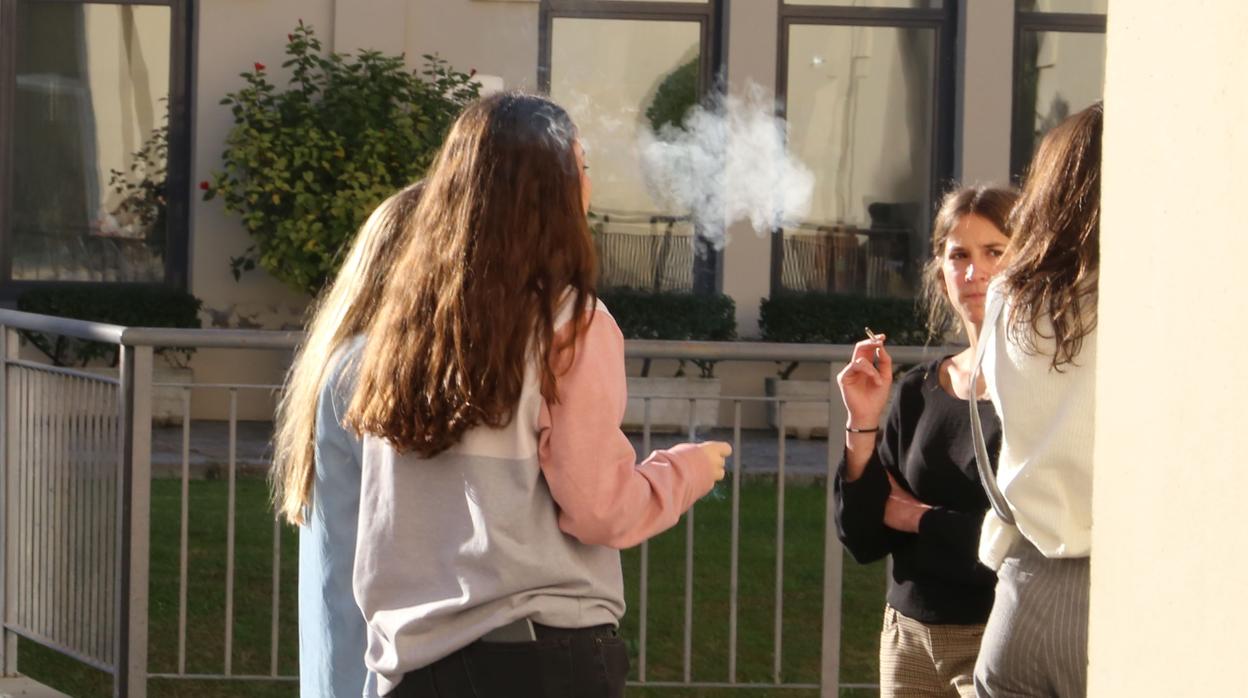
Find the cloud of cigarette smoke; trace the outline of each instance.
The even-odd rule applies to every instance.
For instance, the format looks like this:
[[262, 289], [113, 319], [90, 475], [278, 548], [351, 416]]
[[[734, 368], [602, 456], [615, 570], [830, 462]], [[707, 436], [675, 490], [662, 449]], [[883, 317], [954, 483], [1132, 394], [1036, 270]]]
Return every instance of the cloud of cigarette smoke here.
[[637, 144], [642, 173], [653, 201], [669, 213], [691, 215], [701, 234], [717, 250], [727, 244], [725, 229], [738, 221], [748, 220], [755, 231], [761, 234], [801, 219], [809, 211], [815, 176], [787, 150], [785, 122], [775, 115], [774, 102], [759, 86], [751, 85], [742, 96], [730, 95], [717, 97], [708, 105], [691, 108], [681, 127], [665, 126], [656, 134], [644, 128]]

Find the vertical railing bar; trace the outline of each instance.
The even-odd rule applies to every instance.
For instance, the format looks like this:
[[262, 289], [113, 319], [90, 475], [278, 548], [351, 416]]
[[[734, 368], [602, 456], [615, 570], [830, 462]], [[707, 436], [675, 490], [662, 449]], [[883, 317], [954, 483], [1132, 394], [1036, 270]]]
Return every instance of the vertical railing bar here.
[[70, 398], [67, 405], [69, 433], [67, 453], [67, 461], [70, 466], [72, 532], [71, 545], [70, 591], [72, 600], [70, 632], [73, 638], [72, 648], [82, 654], [85, 644], [84, 614], [85, 578], [82, 559], [85, 528], [84, 507], [80, 505], [82, 497], [80, 451], [81, 431], [80, 427], [83, 407], [81, 388], [84, 382], [81, 378], [69, 378]]
[[3, 434], [0, 444], [0, 515], [0, 555], [4, 561], [1, 574], [3, 610], [0, 614], [0, 673], [8, 674], [17, 673], [17, 648], [16, 637], [6, 629], [9, 624], [18, 622], [20, 611], [19, 570], [17, 566], [17, 555], [20, 517], [18, 513], [20, 490], [15, 472], [18, 462], [16, 456], [22, 439], [18, 426], [20, 418], [18, 383], [20, 379], [17, 368], [9, 366], [9, 359], [17, 354], [19, 340], [17, 333], [4, 326], [0, 326], [0, 409], [4, 410], [0, 422]]
[[842, 552], [839, 540], [834, 530], [835, 514], [835, 503], [833, 487], [835, 472], [840, 456], [840, 449], [833, 444], [843, 442], [833, 436], [841, 429], [833, 424], [833, 403], [838, 399], [836, 377], [837, 367], [834, 363], [830, 368], [828, 403], [828, 417], [825, 506], [822, 642], [821, 657], [820, 698], [836, 698], [839, 694], [839, 679], [841, 632], [842, 574]]
[[737, 680], [738, 618], [740, 523], [740, 495], [742, 464], [741, 435], [742, 404], [739, 400], [734, 402], [733, 433], [733, 473], [731, 511], [730, 574], [729, 590], [730, 594], [729, 627], [728, 683], [735, 684]]
[[179, 546], [179, 589], [178, 622], [178, 659], [177, 670], [180, 675], [186, 673], [187, 605], [189, 562], [189, 471], [191, 415], [191, 389], [185, 386], [182, 391], [182, 435]]
[[119, 656], [119, 648], [117, 644], [117, 625], [119, 618], [117, 604], [116, 581], [121, 562], [117, 545], [118, 529], [118, 502], [124, 464], [120, 438], [123, 425], [122, 412], [124, 408], [125, 390], [119, 384], [113, 396], [114, 410], [109, 414], [106, 429], [109, 451], [115, 454], [116, 461], [110, 464], [113, 475], [107, 482], [108, 487], [106, 505], [110, 523], [107, 540], [107, 559], [109, 570], [107, 586], [108, 614], [109, 619], [108, 652], [110, 663], [116, 664]]
[[777, 407], [779, 430], [777, 484], [777, 499], [775, 593], [773, 676], [774, 683], [781, 684], [783, 632], [783, 607], [785, 507], [786, 463], [786, 442], [785, 403], [778, 400]]
[[[649, 550], [648, 541], [643, 541], [640, 552], [639, 627], [639, 646], [638, 669], [639, 682], [646, 683], [647, 667], [648, 597], [648, 584]], [[648, 457], [651, 450], [651, 398], [647, 397], [643, 401], [643, 458]]]
[[80, 570], [81, 603], [80, 614], [82, 653], [94, 657], [91, 646], [90, 611], [90, 600], [93, 572], [90, 562], [91, 554], [92, 513], [90, 508], [92, 487], [89, 459], [89, 427], [90, 405], [89, 396], [93, 381], [81, 380], [79, 388], [79, 403], [80, 415], [77, 442], [79, 456], [78, 463], [80, 486], [80, 508], [82, 517]]
[[68, 394], [63, 408], [66, 422], [65, 452], [63, 458], [67, 467], [69, 490], [68, 504], [69, 508], [68, 566], [67, 575], [70, 582], [67, 586], [68, 595], [67, 616], [78, 621], [68, 623], [65, 641], [68, 646], [78, 652], [82, 652], [82, 607], [80, 602], [83, 584], [79, 583], [82, 577], [79, 561], [81, 546], [82, 518], [82, 508], [79, 504], [80, 491], [79, 487], [77, 446], [78, 442], [78, 412], [82, 409], [78, 393], [79, 378], [73, 376], [64, 378]]
[[[690, 506], [686, 514], [685, 570], [684, 631], [683, 654], [683, 679], [686, 684], [691, 682], [693, 615], [693, 591], [695, 520], [696, 504]], [[696, 399], [689, 399], [689, 425], [688, 437], [690, 442], [696, 442]]]
[[228, 477], [227, 513], [227, 550], [224, 667], [224, 675], [232, 676], [232, 659], [234, 595], [235, 537], [236, 491], [237, 404], [237, 389], [230, 388], [229, 396]]
[[89, 643], [92, 649], [92, 656], [98, 659], [105, 660], [101, 635], [104, 625], [100, 599], [100, 581], [106, 576], [102, 572], [102, 547], [100, 543], [101, 532], [104, 527], [100, 525], [101, 495], [103, 489], [102, 470], [99, 466], [99, 455], [103, 450], [100, 444], [100, 414], [104, 390], [100, 383], [91, 383], [88, 389], [87, 440], [86, 452], [88, 460], [90, 491], [88, 498], [89, 518], [93, 524], [89, 533], [89, 564], [92, 580], [88, 587], [88, 616], [91, 620]]
[[31, 545], [30, 504], [31, 492], [29, 460], [30, 438], [29, 420], [30, 416], [28, 377], [26, 369], [11, 368], [18, 380], [17, 406], [16, 417], [18, 421], [17, 432], [20, 436], [17, 445], [17, 455], [19, 487], [18, 509], [16, 513], [16, 525], [19, 544], [18, 557], [21, 563], [18, 575], [18, 621], [24, 627], [30, 627], [31, 587], [30, 578], [32, 574], [31, 561]]
[[124, 389], [119, 385], [112, 393], [113, 410], [106, 413], [105, 432], [109, 453], [114, 454], [115, 460], [107, 465], [112, 475], [106, 482], [107, 486], [105, 505], [109, 523], [107, 541], [107, 563], [109, 567], [106, 602], [109, 621], [108, 652], [112, 663], [116, 664], [119, 654], [119, 649], [116, 644], [117, 634], [115, 627], [118, 619], [116, 586], [117, 570], [121, 564], [120, 552], [117, 548], [117, 512], [121, 474], [124, 463], [122, 451], [123, 445], [120, 439], [123, 426], [122, 414], [124, 397]]
[[150, 346], [123, 346], [121, 350], [121, 396], [120, 443], [121, 463], [117, 502], [117, 535], [118, 555], [117, 604], [116, 653], [114, 695], [118, 698], [146, 698], [148, 672], [148, 639], [150, 576], [151, 413], [154, 348]]
[[272, 599], [271, 616], [271, 643], [270, 676], [278, 677], [278, 663], [280, 582], [281, 576], [280, 564], [281, 560], [281, 519], [275, 517], [273, 531]]
[[107, 555], [106, 541], [111, 537], [107, 526], [108, 476], [107, 462], [102, 460], [100, 454], [111, 453], [106, 442], [107, 437], [106, 410], [110, 403], [109, 396], [111, 386], [104, 384], [96, 384], [92, 400], [92, 443], [94, 490], [93, 503], [93, 518], [97, 524], [94, 536], [94, 569], [97, 582], [91, 586], [94, 599], [95, 645], [98, 657], [108, 662], [108, 639], [111, 635], [108, 607], [107, 582], [112, 577]]
[[35, 394], [36, 407], [32, 410], [35, 418], [35, 434], [36, 514], [33, 520], [37, 527], [38, 535], [35, 552], [38, 562], [34, 588], [37, 599], [35, 606], [36, 614], [35, 630], [47, 637], [47, 617], [46, 584], [38, 581], [49, 579], [48, 558], [48, 510], [46, 493], [49, 486], [45, 462], [47, 450], [45, 420], [46, 375], [37, 372], [38, 379]]
[[56, 488], [57, 510], [55, 514], [58, 524], [54, 545], [56, 549], [55, 564], [57, 568], [55, 588], [55, 640], [68, 645], [68, 601], [69, 581], [68, 577], [69, 533], [69, 521], [71, 497], [65, 455], [66, 431], [65, 412], [68, 408], [67, 379], [63, 376], [55, 376], [54, 381], [55, 406], [57, 414], [52, 420], [50, 427], [54, 439], [53, 461], [56, 477]]

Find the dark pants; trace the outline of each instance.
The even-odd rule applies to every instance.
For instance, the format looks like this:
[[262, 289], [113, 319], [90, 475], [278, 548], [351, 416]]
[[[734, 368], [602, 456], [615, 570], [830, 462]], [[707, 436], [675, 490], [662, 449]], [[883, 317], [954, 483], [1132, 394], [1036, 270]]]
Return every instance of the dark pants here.
[[537, 640], [528, 642], [476, 642], [426, 667], [406, 674], [398, 685], [386, 698], [618, 698], [623, 696], [629, 665], [626, 647], [610, 625], [579, 629], [564, 629], [535, 625]]

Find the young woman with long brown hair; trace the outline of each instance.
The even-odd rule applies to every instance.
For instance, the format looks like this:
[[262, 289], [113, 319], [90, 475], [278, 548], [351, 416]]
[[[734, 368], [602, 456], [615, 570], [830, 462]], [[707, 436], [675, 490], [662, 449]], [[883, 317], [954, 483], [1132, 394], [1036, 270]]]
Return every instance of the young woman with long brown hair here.
[[303, 696], [376, 695], [363, 660], [366, 645], [365, 623], [350, 591], [359, 511], [362, 442], [344, 429], [341, 422], [351, 393], [351, 363], [358, 354], [358, 343], [351, 345], [367, 328], [391, 269], [396, 248], [405, 233], [423, 185], [417, 182], [384, 201], [361, 227], [334, 281], [312, 307], [306, 335], [291, 365], [277, 413], [272, 480], [275, 508], [288, 522], [300, 525], [299, 580], [300, 683]]
[[858, 562], [870, 562], [891, 554], [893, 561], [880, 644], [880, 692], [882, 697], [919, 696], [974, 697], [973, 670], [985, 623], [993, 603], [994, 575], [977, 561], [976, 553], [981, 525], [988, 504], [977, 473], [967, 405], [983, 414], [990, 441], [999, 436], [990, 403], [981, 399], [982, 387], [968, 381], [983, 318], [986, 290], [1009, 241], [1003, 230], [1017, 196], [1013, 191], [980, 186], [958, 189], [945, 196], [932, 229], [932, 256], [923, 272], [923, 293], [930, 334], [940, 342], [955, 327], [964, 333], [970, 346], [961, 352], [929, 361], [905, 372], [885, 420], [892, 382], [892, 363], [882, 336], [857, 343], [851, 363], [837, 376], [848, 415], [844, 457], [834, 482], [838, 534]]
[[368, 622], [368, 666], [377, 673], [383, 696], [619, 696], [627, 673], [627, 653], [615, 630], [624, 608], [619, 552], [670, 526], [723, 475], [727, 444], [685, 444], [651, 454], [641, 465], [620, 426], [626, 399], [622, 335], [594, 294], [595, 258], [586, 220], [590, 188], [575, 127], [563, 109], [540, 97], [504, 92], [470, 105], [451, 129], [433, 168], [366, 337], [346, 423], [364, 436], [361, 514], [354, 577], [355, 596]]
[[1068, 118], [1045, 136], [1031, 164], [1022, 196], [1009, 224], [1014, 233], [1007, 254], [1008, 265], [992, 288], [981, 349], [983, 373], [1002, 426], [1002, 444], [995, 478], [981, 466], [981, 476], [994, 507], [984, 522], [980, 558], [998, 572], [996, 600], [986, 631], [975, 675], [979, 696], [1082, 696], [1086, 694], [1088, 612], [1095, 391], [1097, 300], [1100, 216], [1100, 170], [1103, 109], [1099, 103]]

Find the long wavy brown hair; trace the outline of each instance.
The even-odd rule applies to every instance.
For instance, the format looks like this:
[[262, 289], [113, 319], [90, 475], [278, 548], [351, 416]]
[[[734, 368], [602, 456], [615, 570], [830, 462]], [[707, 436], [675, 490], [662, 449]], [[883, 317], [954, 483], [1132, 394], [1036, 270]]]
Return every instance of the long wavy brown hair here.
[[932, 232], [931, 255], [922, 272], [921, 306], [926, 316], [929, 341], [941, 341], [948, 332], [960, 328], [959, 318], [948, 295], [942, 271], [948, 236], [965, 216], [978, 215], [991, 223], [1009, 237], [1008, 219], [1019, 195], [1015, 190], [978, 185], [958, 188], [946, 193], [935, 217]]
[[306, 334], [293, 360], [277, 410], [274, 440], [274, 463], [270, 474], [273, 502], [279, 514], [291, 523], [302, 524], [310, 502], [315, 475], [316, 417], [319, 397], [334, 355], [353, 337], [366, 331], [373, 318], [400, 242], [408, 231], [408, 224], [424, 185], [418, 182], [391, 196], [374, 211], [358, 233], [335, 279], [310, 308]]
[[1051, 365], [1056, 371], [1075, 361], [1087, 336], [1095, 329], [1097, 321], [1103, 105], [1099, 102], [1065, 120], [1046, 135], [1033, 158], [1020, 200], [1008, 223], [1013, 232], [1007, 252], [1008, 266], [1003, 272], [1005, 288], [1013, 303], [1008, 332], [1012, 342], [1035, 354], [1038, 338], [1053, 340], [1054, 348]]
[[[354, 397], [345, 419], [349, 428], [386, 439], [396, 450], [430, 458], [458, 443], [466, 431], [477, 426], [500, 427], [510, 422], [519, 399], [528, 363], [535, 356], [544, 398], [557, 401], [556, 375], [591, 318], [586, 311], [595, 301], [595, 256], [582, 203], [580, 169], [574, 150], [576, 130], [566, 111], [544, 98], [518, 93], [498, 93], [470, 105], [452, 127], [434, 165], [413, 221], [414, 229], [402, 245], [367, 336]], [[555, 348], [555, 319], [563, 302], [572, 304], [572, 332]]]

